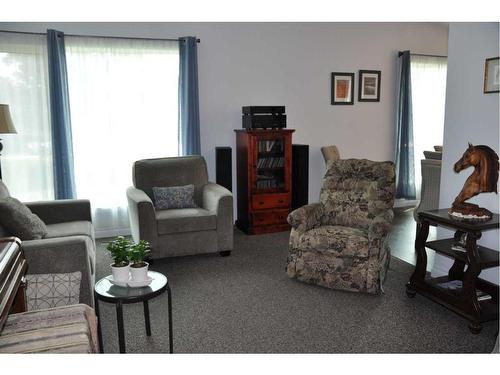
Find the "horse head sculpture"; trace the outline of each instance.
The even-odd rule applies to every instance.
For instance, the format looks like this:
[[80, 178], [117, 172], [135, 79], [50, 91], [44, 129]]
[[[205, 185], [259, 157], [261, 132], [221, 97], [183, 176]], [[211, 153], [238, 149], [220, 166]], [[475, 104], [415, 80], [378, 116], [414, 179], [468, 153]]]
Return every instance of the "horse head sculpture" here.
[[474, 146], [470, 142], [467, 149], [462, 156], [454, 165], [454, 171], [457, 173], [471, 166], [474, 166], [474, 171], [467, 179], [460, 193], [455, 199], [449, 212], [450, 215], [463, 218], [467, 217], [473, 220], [490, 220], [493, 214], [488, 210], [477, 205], [464, 202], [480, 193], [489, 192], [493, 192], [497, 193], [497, 185], [499, 173], [499, 157], [490, 147], [483, 145]]

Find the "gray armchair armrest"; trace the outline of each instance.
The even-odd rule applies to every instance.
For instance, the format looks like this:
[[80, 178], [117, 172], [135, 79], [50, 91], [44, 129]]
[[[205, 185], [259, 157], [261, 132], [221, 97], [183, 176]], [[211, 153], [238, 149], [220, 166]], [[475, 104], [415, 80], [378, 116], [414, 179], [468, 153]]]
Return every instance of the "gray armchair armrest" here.
[[28, 274], [45, 274], [81, 272], [82, 276], [80, 290], [80, 302], [93, 306], [93, 300], [92, 296], [94, 281], [95, 252], [93, 241], [87, 236], [73, 236], [69, 237], [50, 238], [35, 240], [23, 241], [22, 246], [28, 265]]
[[291, 212], [288, 216], [287, 220], [290, 225], [295, 229], [301, 231], [306, 231], [321, 225], [321, 219], [324, 213], [324, 206], [320, 203], [315, 203], [303, 206]]
[[134, 187], [129, 187], [126, 193], [128, 201], [129, 218], [130, 220], [131, 230], [134, 241], [145, 240], [149, 242], [154, 251], [157, 245], [157, 225], [154, 205], [149, 196], [143, 191]]
[[215, 183], [209, 182], [203, 187], [202, 200], [203, 208], [213, 212], [217, 215], [217, 227], [218, 247], [219, 251], [231, 251], [233, 248], [233, 197], [231, 192], [225, 188]]
[[33, 213], [37, 215], [47, 224], [52, 224], [73, 221], [92, 221], [91, 214], [91, 206], [89, 200], [78, 199], [69, 199], [67, 200], [41, 201], [25, 203]]

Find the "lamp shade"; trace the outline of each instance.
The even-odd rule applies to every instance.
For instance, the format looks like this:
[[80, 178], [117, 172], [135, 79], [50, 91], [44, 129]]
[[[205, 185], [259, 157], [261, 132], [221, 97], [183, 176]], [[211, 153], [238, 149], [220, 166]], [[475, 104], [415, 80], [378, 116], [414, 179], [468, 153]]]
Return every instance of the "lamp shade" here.
[[12, 119], [10, 113], [9, 106], [5, 104], [0, 104], [0, 134], [13, 133], [17, 133], [17, 132], [13, 124]]

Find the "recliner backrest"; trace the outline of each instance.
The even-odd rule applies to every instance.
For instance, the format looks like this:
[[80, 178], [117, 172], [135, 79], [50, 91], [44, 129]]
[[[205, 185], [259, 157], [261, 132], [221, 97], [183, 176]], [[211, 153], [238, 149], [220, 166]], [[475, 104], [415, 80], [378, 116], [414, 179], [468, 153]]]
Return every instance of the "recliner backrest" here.
[[172, 157], [152, 159], [144, 159], [135, 162], [133, 166], [133, 183], [135, 187], [143, 191], [153, 200], [153, 196], [152, 187], [158, 187], [181, 186], [190, 184], [194, 184], [195, 188], [195, 203], [200, 206], [202, 205], [202, 188], [208, 181], [208, 177], [207, 168], [205, 160], [202, 156], [186, 156], [182, 157]]
[[[343, 159], [328, 162], [320, 195], [320, 201], [325, 207], [325, 214], [323, 220], [325, 225], [342, 225], [352, 227], [367, 228], [374, 217], [392, 210], [394, 200], [394, 188], [395, 176], [394, 163], [389, 161], [383, 162], [372, 161], [365, 159]], [[392, 211], [387, 216], [392, 219]]]

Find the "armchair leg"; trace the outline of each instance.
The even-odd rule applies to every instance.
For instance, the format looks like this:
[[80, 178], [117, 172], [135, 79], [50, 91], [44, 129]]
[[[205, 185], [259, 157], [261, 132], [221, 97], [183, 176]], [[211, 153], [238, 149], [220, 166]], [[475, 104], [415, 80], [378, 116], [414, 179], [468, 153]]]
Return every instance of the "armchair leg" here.
[[230, 256], [231, 252], [230, 250], [226, 251], [221, 251], [219, 252], [220, 256], [225, 257]]

